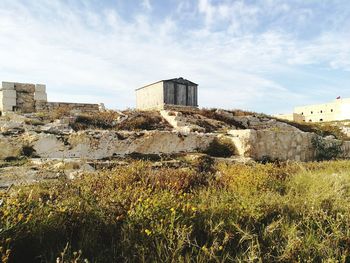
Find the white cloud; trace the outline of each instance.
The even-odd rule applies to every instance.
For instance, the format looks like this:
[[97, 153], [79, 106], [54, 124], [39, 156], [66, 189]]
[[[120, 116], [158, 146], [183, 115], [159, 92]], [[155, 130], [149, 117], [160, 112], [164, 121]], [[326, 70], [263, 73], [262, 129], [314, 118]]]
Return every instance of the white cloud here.
[[[95, 10], [92, 6], [72, 7], [59, 0], [38, 0], [25, 5], [21, 0], [3, 0], [0, 4], [0, 70], [2, 79], [18, 81], [47, 83], [50, 100], [61, 100], [95, 102], [106, 102], [109, 107], [120, 108], [134, 106], [134, 89], [142, 85], [161, 79], [183, 76], [200, 84], [200, 105], [218, 107], [260, 109], [266, 107], [273, 107], [272, 102], [280, 103], [276, 110], [285, 106], [280, 101], [285, 98], [295, 102], [303, 97], [297, 91], [289, 90], [277, 81], [273, 76], [299, 65], [323, 63], [334, 69], [349, 70], [350, 50], [346, 35], [325, 33], [306, 43], [297, 39], [294, 35], [273, 29], [261, 32], [254, 32], [265, 6], [248, 6], [242, 1], [224, 1], [216, 6], [208, 0], [198, 0], [198, 11], [205, 16], [206, 23], [201, 26], [184, 28], [178, 19], [170, 13], [160, 21], [154, 22], [152, 15], [143, 12], [134, 14], [127, 19], [122, 18], [116, 9]], [[189, 10], [190, 5], [180, 2], [178, 10]], [[285, 6], [279, 10], [270, 12], [289, 12], [289, 6]], [[152, 8], [149, 1], [143, 1], [143, 7], [147, 9]], [[222, 21], [226, 23], [223, 29], [216, 29]]]
[[152, 10], [152, 6], [150, 2], [150, 0], [142, 0], [142, 6], [147, 10]]

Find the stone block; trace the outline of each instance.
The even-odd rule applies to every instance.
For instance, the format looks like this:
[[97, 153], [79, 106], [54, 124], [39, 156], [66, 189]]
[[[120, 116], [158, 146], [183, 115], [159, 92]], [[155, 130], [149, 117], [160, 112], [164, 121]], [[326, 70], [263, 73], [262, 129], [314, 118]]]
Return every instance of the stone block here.
[[16, 98], [16, 91], [14, 90], [2, 90], [2, 97], [5, 98]]
[[9, 98], [3, 97], [0, 101], [3, 105], [16, 106], [16, 98]]
[[14, 83], [10, 82], [2, 82], [2, 84], [0, 88], [0, 90], [14, 90]]
[[46, 85], [42, 84], [36, 84], [35, 87], [35, 92], [37, 93], [38, 92], [42, 92], [46, 93]]
[[17, 92], [30, 93], [34, 93], [35, 91], [35, 85], [33, 84], [29, 84], [15, 83], [15, 89]]
[[34, 96], [34, 100], [37, 101], [47, 101], [47, 94], [45, 93], [41, 93], [35, 92]]
[[2, 105], [1, 111], [2, 110], [3, 112], [12, 111], [13, 111], [13, 106], [7, 105]]

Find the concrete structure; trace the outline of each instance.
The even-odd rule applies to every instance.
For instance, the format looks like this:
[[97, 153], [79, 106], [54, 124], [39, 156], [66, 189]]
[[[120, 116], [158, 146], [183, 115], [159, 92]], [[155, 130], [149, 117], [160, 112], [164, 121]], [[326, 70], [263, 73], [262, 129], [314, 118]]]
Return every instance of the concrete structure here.
[[137, 109], [143, 110], [152, 109], [163, 109], [169, 106], [183, 106], [198, 107], [198, 84], [192, 82], [188, 80], [181, 78], [174, 78], [176, 79], [163, 80], [140, 88], [136, 90], [136, 99]]
[[30, 84], [7, 82], [2, 82], [0, 88], [0, 112], [15, 111], [19, 110], [24, 113], [34, 112], [36, 103], [39, 102], [46, 103], [47, 101], [46, 86], [41, 84]]
[[4, 112], [13, 112], [30, 113], [40, 111], [49, 111], [61, 107], [65, 107], [69, 108], [78, 112], [97, 112], [101, 106], [97, 104], [72, 103], [54, 102], [47, 102], [46, 86], [42, 84], [30, 84], [24, 83], [6, 82], [2, 82], [0, 88], [0, 115]]
[[293, 121], [302, 122], [322, 122], [337, 121], [350, 120], [350, 98], [346, 98], [344, 99], [337, 99], [329, 103], [320, 104], [295, 107], [293, 114], [286, 114], [274, 115], [281, 119], [285, 119]]

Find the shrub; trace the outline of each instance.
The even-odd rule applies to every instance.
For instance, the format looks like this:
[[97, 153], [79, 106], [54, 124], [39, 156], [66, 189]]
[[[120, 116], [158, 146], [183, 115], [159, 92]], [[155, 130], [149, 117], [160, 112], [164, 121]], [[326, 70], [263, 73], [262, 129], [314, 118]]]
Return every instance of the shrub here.
[[67, 106], [60, 106], [54, 109], [50, 112], [49, 113], [49, 118], [52, 122], [53, 121], [57, 119], [60, 119], [64, 117], [69, 117], [71, 114], [71, 108]]
[[236, 149], [231, 140], [227, 138], [215, 138], [209, 145], [207, 149], [203, 152], [211, 156], [218, 157], [229, 157], [235, 154]]
[[34, 157], [36, 152], [34, 148], [32, 147], [34, 146], [28, 145], [24, 145], [22, 148], [21, 154], [23, 155], [21, 156], [30, 157]]
[[87, 114], [82, 114], [77, 116], [73, 123], [70, 124], [73, 129], [77, 131], [77, 130], [94, 129], [112, 129], [116, 127], [117, 125], [117, 120], [119, 116], [120, 115], [116, 112], [112, 111], [106, 111], [102, 112], [99, 112]]
[[282, 119], [278, 119], [278, 121], [286, 123], [299, 129], [302, 131], [307, 132], [312, 132], [317, 134], [318, 135], [323, 137], [331, 135], [336, 137], [337, 139], [344, 140], [349, 140], [349, 137], [341, 131], [340, 127], [339, 127], [331, 123], [310, 123], [302, 122], [304, 123], [290, 121]]
[[[241, 123], [237, 121], [232, 118], [228, 117], [217, 112], [217, 109], [201, 109], [200, 112], [200, 114], [210, 119], [214, 119], [215, 120], [220, 121], [228, 125], [235, 127], [239, 129], [245, 129], [245, 128]], [[247, 116], [243, 114], [245, 112], [239, 112], [241, 113], [236, 112], [236, 114], [232, 112], [233, 116]]]
[[316, 136], [312, 138], [312, 144], [315, 149], [316, 156], [316, 160], [321, 161], [326, 160], [330, 160], [335, 159], [341, 156], [342, 152], [342, 151], [341, 147], [342, 143], [341, 141], [328, 141], [320, 136]]
[[153, 130], [160, 129], [158, 130], [166, 129], [170, 129], [170, 125], [163, 119], [159, 113], [160, 112], [152, 111], [137, 111], [139, 112], [134, 111], [136, 112], [131, 112], [127, 113], [128, 117], [126, 120], [119, 124], [118, 124], [117, 128], [120, 130], [127, 130], [131, 131], [136, 130]]

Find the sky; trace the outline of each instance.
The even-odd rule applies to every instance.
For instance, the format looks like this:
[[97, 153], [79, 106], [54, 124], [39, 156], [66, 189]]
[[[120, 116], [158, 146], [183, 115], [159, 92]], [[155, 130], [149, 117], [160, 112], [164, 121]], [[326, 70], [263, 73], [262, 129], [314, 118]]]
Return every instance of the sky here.
[[291, 112], [295, 106], [333, 101], [337, 96], [350, 97], [350, 2], [346, 0], [151, 0], [0, 0], [0, 80], [30, 83], [46, 83], [49, 101], [85, 102], [94, 103], [104, 102], [107, 107], [113, 109], [135, 108], [135, 89], [158, 80], [183, 77], [199, 84], [199, 106], [208, 108], [243, 109], [271, 114]]

